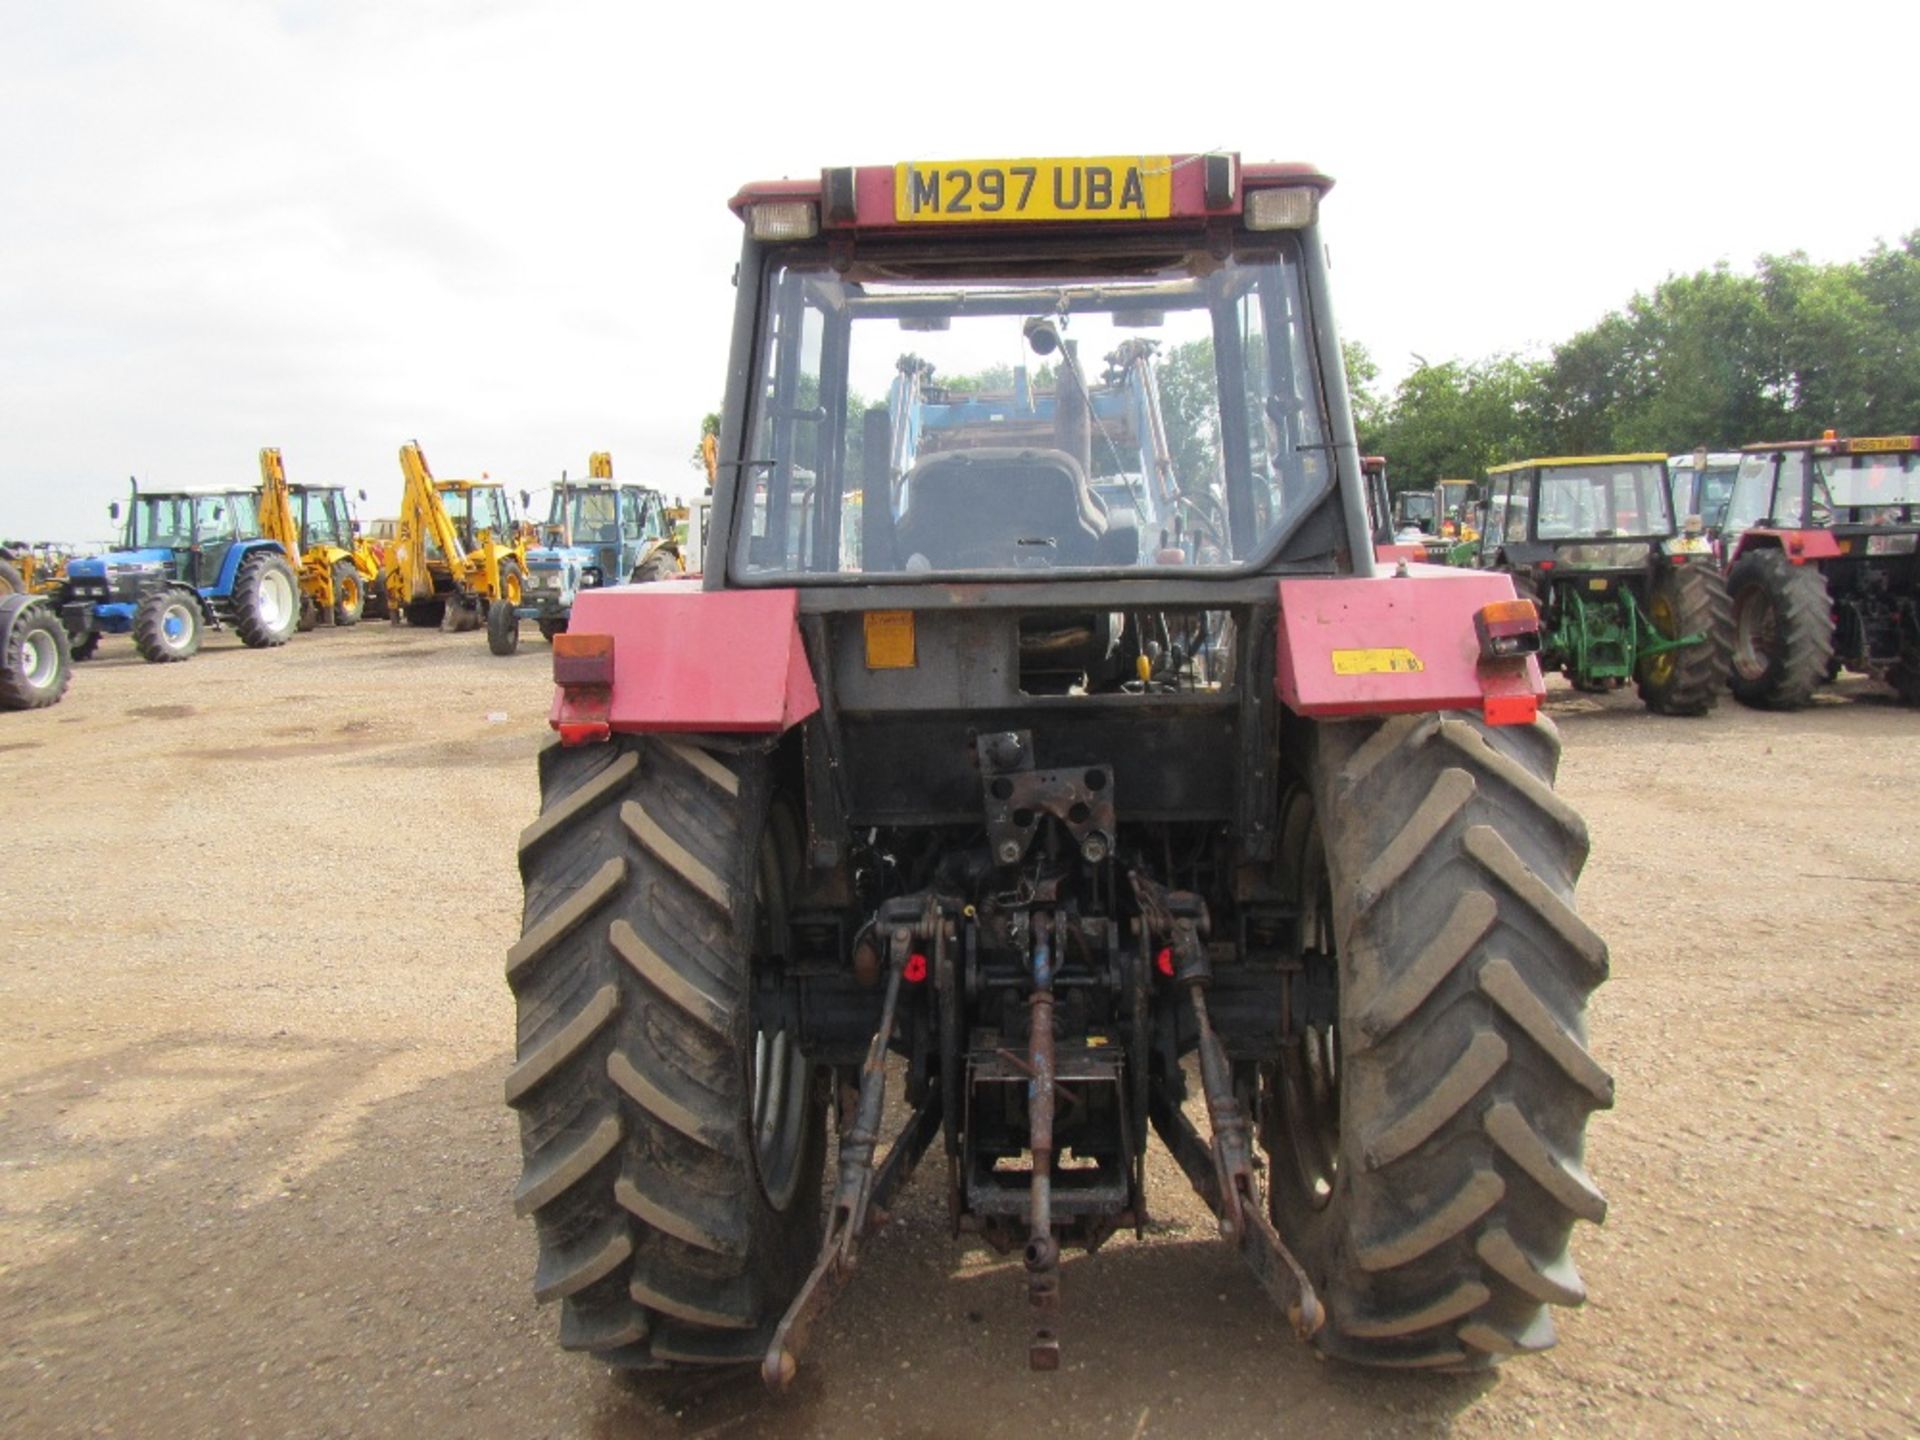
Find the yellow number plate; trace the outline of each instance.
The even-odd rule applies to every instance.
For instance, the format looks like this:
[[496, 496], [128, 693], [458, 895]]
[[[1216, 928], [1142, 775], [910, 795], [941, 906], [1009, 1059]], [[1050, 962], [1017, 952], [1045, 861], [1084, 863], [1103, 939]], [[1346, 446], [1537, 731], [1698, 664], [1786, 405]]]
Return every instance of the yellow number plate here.
[[1424, 671], [1424, 664], [1411, 650], [1401, 647], [1359, 649], [1336, 649], [1331, 652], [1333, 672], [1338, 675], [1351, 675], [1393, 673], [1416, 673]]
[[1171, 213], [1171, 166], [1167, 156], [900, 163], [895, 172], [895, 219], [901, 223], [938, 223], [1020, 221], [1105, 221], [1167, 218]]
[[1873, 437], [1854, 439], [1848, 448], [1854, 453], [1907, 451], [1914, 448], [1914, 437]]

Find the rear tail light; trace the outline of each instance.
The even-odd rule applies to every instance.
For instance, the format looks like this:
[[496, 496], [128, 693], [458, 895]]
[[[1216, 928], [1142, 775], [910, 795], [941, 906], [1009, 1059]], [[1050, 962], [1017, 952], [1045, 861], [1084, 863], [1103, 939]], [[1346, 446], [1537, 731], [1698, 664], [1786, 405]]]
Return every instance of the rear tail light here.
[[1530, 599], [1515, 599], [1487, 604], [1476, 611], [1474, 622], [1482, 658], [1491, 661], [1511, 661], [1538, 653], [1541, 648], [1539, 611]]
[[554, 681], [561, 689], [569, 691], [592, 686], [611, 686], [613, 679], [613, 638], [610, 634], [564, 633], [555, 636], [552, 643]]

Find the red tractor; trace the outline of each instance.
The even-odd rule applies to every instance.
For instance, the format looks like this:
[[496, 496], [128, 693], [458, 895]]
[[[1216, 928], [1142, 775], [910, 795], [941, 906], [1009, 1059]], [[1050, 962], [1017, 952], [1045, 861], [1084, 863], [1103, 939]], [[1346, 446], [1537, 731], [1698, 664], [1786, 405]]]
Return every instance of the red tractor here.
[[[1587, 1048], [1584, 1009], [1609, 957], [1573, 903], [1587, 827], [1552, 788], [1560, 742], [1539, 711], [1538, 616], [1503, 574], [1377, 566], [1317, 221], [1332, 181], [1310, 166], [1204, 155], [852, 167], [743, 189], [732, 202], [745, 232], [704, 575], [582, 594], [555, 651], [554, 739], [540, 759], [541, 813], [520, 838], [525, 930], [506, 962], [519, 1020], [507, 1100], [520, 1115], [524, 1168], [515, 1203], [538, 1229], [537, 1297], [558, 1303], [560, 1342], [624, 1368], [756, 1365], [774, 1387], [791, 1380], [805, 1336], [926, 1151], [938, 1150], [954, 1233], [1024, 1257], [1035, 1369], [1057, 1366], [1066, 1306], [1058, 1257], [1148, 1223], [1146, 1147], [1156, 1133], [1299, 1333], [1329, 1354], [1369, 1365], [1472, 1369], [1553, 1343], [1549, 1308], [1584, 1298], [1568, 1235], [1607, 1206], [1582, 1164], [1585, 1123], [1614, 1088]], [[1152, 352], [1165, 422], [1149, 469], [1107, 439], [1119, 361]], [[914, 387], [1012, 396], [937, 431]], [[883, 1135], [889, 1077], [904, 1088], [904, 1126]]]
[[1732, 599], [1734, 628], [1731, 689], [1744, 704], [1789, 710], [1809, 704], [1815, 690], [1845, 668], [1888, 681], [1907, 704], [1920, 706], [1920, 436], [1837, 438], [1830, 432], [1821, 440], [1746, 446], [1728, 499], [1722, 540], [1730, 560], [1727, 585]]

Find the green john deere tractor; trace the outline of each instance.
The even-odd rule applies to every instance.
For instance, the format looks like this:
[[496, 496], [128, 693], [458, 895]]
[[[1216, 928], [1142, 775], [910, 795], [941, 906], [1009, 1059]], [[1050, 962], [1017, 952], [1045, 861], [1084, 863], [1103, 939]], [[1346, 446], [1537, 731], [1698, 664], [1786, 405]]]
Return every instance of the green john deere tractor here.
[[1524, 460], [1489, 470], [1486, 522], [1479, 539], [1478, 565], [1510, 572], [1520, 593], [1531, 595], [1540, 609], [1543, 626], [1542, 664], [1559, 668], [1579, 690], [1604, 692], [1634, 680], [1648, 709], [1668, 715], [1700, 715], [1711, 711], [1727, 684], [1732, 640], [1731, 606], [1711, 548], [1692, 516], [1685, 531], [1675, 527], [1665, 457], [1656, 453]]

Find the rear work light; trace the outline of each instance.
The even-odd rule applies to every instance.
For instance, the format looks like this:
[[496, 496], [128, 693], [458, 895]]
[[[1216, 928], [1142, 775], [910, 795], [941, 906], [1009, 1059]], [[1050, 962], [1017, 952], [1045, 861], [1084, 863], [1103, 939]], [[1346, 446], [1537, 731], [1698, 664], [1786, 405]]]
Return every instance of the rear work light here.
[[1246, 197], [1244, 217], [1247, 228], [1253, 230], [1283, 230], [1304, 228], [1313, 223], [1317, 215], [1319, 191], [1312, 186], [1288, 186], [1284, 187], [1248, 190]]
[[1491, 602], [1476, 611], [1474, 621], [1482, 658], [1489, 661], [1512, 661], [1539, 653], [1541, 646], [1540, 621], [1537, 608], [1530, 599]]
[[819, 211], [814, 201], [767, 201], [755, 203], [748, 207], [750, 232], [755, 240], [765, 242], [793, 241], [811, 238], [819, 233]]

